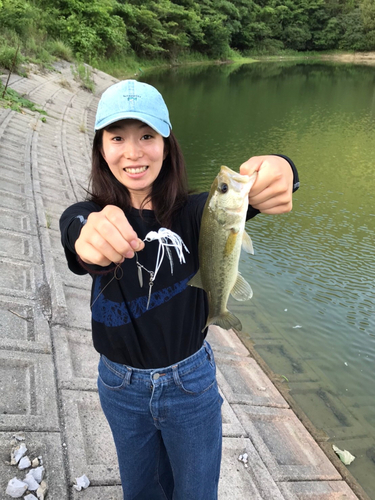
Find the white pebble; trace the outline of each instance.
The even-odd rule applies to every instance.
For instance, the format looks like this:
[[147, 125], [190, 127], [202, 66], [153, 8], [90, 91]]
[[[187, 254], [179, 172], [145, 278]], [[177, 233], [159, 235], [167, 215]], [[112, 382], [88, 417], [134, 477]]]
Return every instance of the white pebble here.
[[31, 473], [30, 471], [26, 476], [24, 480], [25, 483], [27, 483], [29, 491], [35, 491], [39, 488], [40, 484], [36, 480]]
[[25, 444], [23, 443], [22, 442], [19, 446], [12, 450], [11, 455], [11, 465], [17, 465], [20, 460], [25, 454], [27, 452], [27, 448]]
[[36, 498], [33, 494], [29, 494], [25, 496], [24, 499], [25, 500], [37, 500], [37, 496]]
[[44, 466], [40, 466], [38, 467], [29, 471], [29, 472], [40, 485], [44, 475]]
[[82, 491], [80, 490], [85, 489], [90, 485], [90, 482], [86, 475], [82, 475], [81, 477], [75, 479], [77, 484], [72, 486], [78, 491]]
[[246, 453], [242, 454], [238, 457], [238, 460], [244, 463], [246, 468], [247, 466], [248, 458], [248, 454]]
[[21, 470], [23, 470], [29, 468], [31, 466], [31, 462], [28, 456], [24, 456], [26, 457], [21, 458], [20, 462], [19, 460], [18, 468]]
[[13, 498], [20, 498], [24, 494], [28, 487], [28, 485], [15, 477], [9, 481], [6, 491], [6, 494], [12, 497]]

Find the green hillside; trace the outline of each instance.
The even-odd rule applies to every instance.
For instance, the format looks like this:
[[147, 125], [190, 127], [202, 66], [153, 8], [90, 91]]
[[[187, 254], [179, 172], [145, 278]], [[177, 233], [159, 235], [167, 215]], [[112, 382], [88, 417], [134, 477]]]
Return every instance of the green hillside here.
[[10, 0], [0, 0], [0, 66], [10, 68], [15, 57], [16, 47], [20, 47], [16, 60], [18, 64], [25, 60], [46, 65], [55, 57], [86, 62], [105, 70], [119, 66], [135, 69], [139, 64], [174, 63], [188, 60], [213, 59], [233, 59], [236, 55], [275, 54], [284, 51], [324, 51], [331, 50], [368, 51], [375, 50], [375, 0], [198, 0]]

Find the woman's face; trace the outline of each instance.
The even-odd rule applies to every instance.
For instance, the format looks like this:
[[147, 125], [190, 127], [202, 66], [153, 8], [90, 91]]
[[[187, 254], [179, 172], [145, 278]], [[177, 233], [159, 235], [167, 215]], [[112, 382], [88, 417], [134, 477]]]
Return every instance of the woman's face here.
[[[146, 124], [140, 121], [131, 119], [126, 119], [115, 123], [103, 131], [102, 144], [101, 152], [115, 178], [128, 188], [133, 206], [138, 209], [144, 199], [151, 191], [152, 184], [158, 176], [162, 167], [162, 163], [166, 156], [163, 137], [158, 133]], [[148, 203], [147, 208], [152, 208]]]

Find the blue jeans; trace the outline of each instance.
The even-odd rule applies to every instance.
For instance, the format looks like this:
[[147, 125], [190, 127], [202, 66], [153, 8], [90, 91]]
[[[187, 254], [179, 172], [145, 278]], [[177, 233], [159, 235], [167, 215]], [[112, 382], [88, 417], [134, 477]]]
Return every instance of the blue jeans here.
[[206, 341], [201, 349], [193, 355], [178, 363], [166, 368], [143, 370], [112, 362], [102, 355], [99, 364], [98, 388], [101, 404], [112, 431], [116, 447], [124, 496], [124, 500], [217, 500], [220, 469], [222, 437], [221, 399], [216, 382], [216, 368], [211, 348]]

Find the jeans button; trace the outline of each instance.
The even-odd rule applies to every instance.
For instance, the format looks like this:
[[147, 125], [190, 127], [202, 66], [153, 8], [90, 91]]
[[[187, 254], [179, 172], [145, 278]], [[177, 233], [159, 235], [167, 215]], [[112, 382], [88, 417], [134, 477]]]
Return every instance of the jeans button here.
[[158, 380], [160, 378], [160, 374], [159, 373], [155, 373], [153, 376], [154, 381], [155, 380]]

